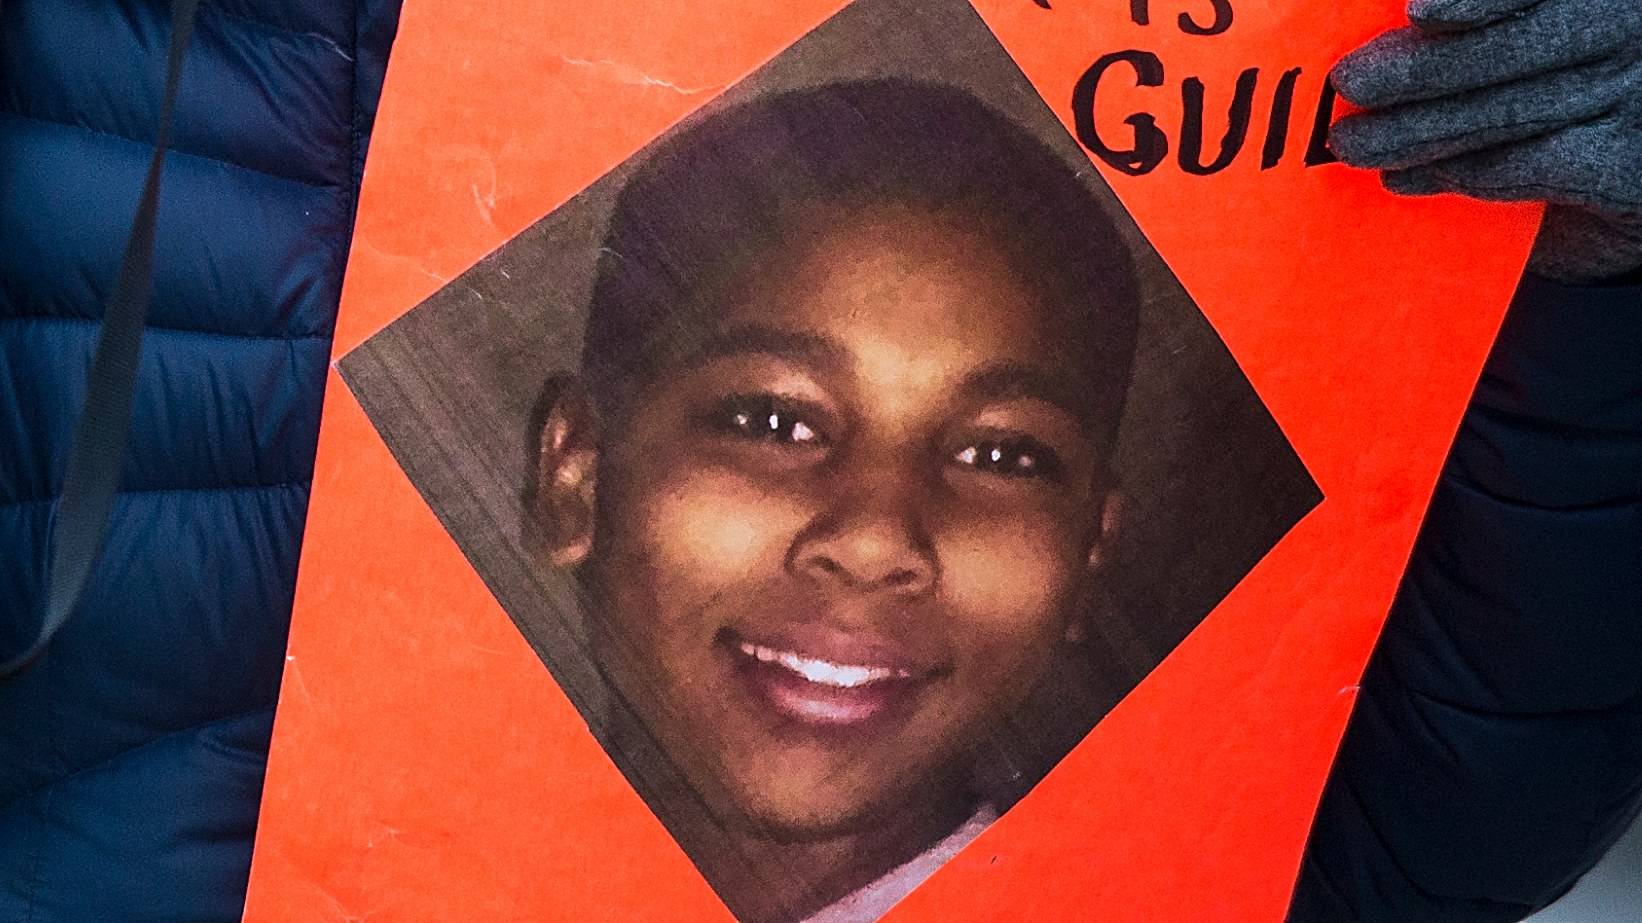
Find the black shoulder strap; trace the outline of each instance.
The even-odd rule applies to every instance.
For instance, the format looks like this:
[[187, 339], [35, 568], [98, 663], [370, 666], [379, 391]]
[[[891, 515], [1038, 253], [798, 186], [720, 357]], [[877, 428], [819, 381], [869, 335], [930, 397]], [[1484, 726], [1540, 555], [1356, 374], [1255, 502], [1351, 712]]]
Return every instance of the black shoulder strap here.
[[162, 107], [155, 147], [115, 284], [108, 300], [90, 374], [85, 405], [76, 426], [51, 534], [47, 608], [36, 637], [24, 650], [0, 663], [0, 680], [20, 672], [44, 650], [72, 613], [83, 591], [104, 538], [120, 476], [134, 398], [136, 374], [151, 287], [158, 193], [185, 48], [191, 34], [200, 0], [175, 0]]

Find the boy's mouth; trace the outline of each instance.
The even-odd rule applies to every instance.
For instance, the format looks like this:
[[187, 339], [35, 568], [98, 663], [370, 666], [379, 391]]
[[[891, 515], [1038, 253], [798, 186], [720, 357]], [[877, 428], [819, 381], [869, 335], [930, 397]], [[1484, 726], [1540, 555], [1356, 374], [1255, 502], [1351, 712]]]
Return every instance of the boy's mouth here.
[[842, 664], [805, 656], [795, 652], [774, 649], [743, 640], [738, 645], [739, 650], [745, 655], [761, 662], [779, 665], [799, 675], [809, 682], [840, 688], [856, 688], [872, 682], [896, 678], [909, 679], [912, 675], [905, 668], [874, 665]]
[[934, 672], [879, 649], [883, 645], [847, 640], [812, 639], [810, 646], [772, 638], [754, 641], [732, 633], [722, 639], [731, 658], [733, 670], [750, 694], [753, 700], [792, 722], [817, 728], [851, 728], [865, 725], [902, 708], [931, 677]]

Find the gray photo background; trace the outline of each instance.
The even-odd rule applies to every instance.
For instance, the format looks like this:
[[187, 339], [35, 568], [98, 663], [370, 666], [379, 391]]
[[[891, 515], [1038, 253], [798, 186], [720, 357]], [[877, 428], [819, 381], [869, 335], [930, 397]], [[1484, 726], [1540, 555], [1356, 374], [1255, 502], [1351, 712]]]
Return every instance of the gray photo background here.
[[[1144, 298], [1137, 369], [1116, 459], [1125, 495], [1124, 538], [1111, 567], [1110, 600], [1088, 644], [1093, 663], [1075, 689], [1054, 690], [1000, 736], [1000, 749], [1009, 753], [1018, 797], [1173, 649], [1322, 496], [1221, 341], [1077, 146], [970, 6], [962, 0], [860, 0], [704, 108], [707, 112], [762, 93], [870, 77], [913, 78], [956, 85], [1027, 126], [1075, 165], [1109, 210], [1135, 255]], [[641, 153], [541, 220], [339, 361], [339, 370], [409, 477], [608, 749], [612, 719], [621, 710], [587, 651], [582, 611], [569, 580], [541, 564], [529, 547], [522, 493], [534, 470], [533, 411], [545, 379], [576, 368], [592, 274], [611, 203]], [[653, 805], [673, 802], [679, 783], [660, 754], [627, 749], [611, 756]], [[686, 809], [661, 817], [687, 847], [697, 834]]]

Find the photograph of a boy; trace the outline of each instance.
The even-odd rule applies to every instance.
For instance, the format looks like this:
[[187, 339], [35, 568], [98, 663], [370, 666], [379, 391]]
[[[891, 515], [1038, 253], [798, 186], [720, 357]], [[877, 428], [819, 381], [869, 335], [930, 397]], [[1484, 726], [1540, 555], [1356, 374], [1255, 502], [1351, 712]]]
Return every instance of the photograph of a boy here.
[[738, 919], [785, 923], [875, 920], [1029, 793], [1186, 638], [1322, 496], [1232, 353], [1050, 107], [965, 0], [858, 0], [610, 169], [339, 361], [339, 371], [405, 472], [621, 773]]
[[1134, 361], [1139, 298], [1130, 254], [1099, 203], [1065, 160], [1015, 123], [956, 88], [904, 80], [863, 80], [767, 95], [700, 120], [653, 149], [620, 190], [599, 257], [579, 372], [546, 383], [530, 503], [545, 566], [570, 570], [586, 595], [593, 650], [603, 672], [739, 851], [792, 872], [790, 893], [768, 894], [703, 862], [703, 870], [738, 916], [777, 920], [873, 920], [998, 814], [975, 781], [991, 735], [1033, 696], [1098, 665], [1078, 656], [1122, 515], [1122, 487], [1110, 468]]

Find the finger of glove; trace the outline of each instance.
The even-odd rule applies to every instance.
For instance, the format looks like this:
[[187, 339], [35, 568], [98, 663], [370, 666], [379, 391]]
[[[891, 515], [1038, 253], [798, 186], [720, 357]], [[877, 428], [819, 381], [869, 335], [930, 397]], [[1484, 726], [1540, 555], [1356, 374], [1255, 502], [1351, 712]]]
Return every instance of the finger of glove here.
[[1528, 261], [1528, 269], [1544, 277], [1566, 282], [1583, 284], [1619, 277], [1642, 267], [1642, 212], [1627, 214], [1609, 214], [1567, 206], [1554, 206], [1548, 209]]
[[1642, 4], [1631, 0], [1610, 0], [1597, 9], [1593, 0], [1546, 0], [1523, 16], [1453, 35], [1430, 35], [1411, 27], [1385, 33], [1343, 58], [1330, 73], [1335, 87], [1345, 99], [1363, 108], [1378, 108], [1441, 97], [1497, 85], [1611, 57], [1634, 60], [1642, 30]]
[[1433, 163], [1387, 173], [1383, 179], [1389, 189], [1406, 194], [1428, 194], [1438, 191], [1456, 192], [1477, 198], [1501, 201], [1543, 200], [1556, 205], [1581, 207], [1616, 216], [1642, 211], [1642, 171], [1638, 171], [1638, 129], [1626, 115], [1616, 115], [1564, 128], [1547, 135]]
[[1408, 15], [1415, 25], [1427, 32], [1443, 32], [1464, 31], [1522, 14], [1544, 0], [1409, 0]]
[[1387, 171], [1382, 173], [1381, 180], [1386, 189], [1396, 194], [1410, 196], [1429, 196], [1451, 191], [1443, 183], [1429, 171], [1416, 168], [1412, 169]]
[[1546, 134], [1565, 125], [1592, 120], [1616, 109], [1630, 99], [1642, 97], [1642, 67], [1608, 60], [1466, 93], [1347, 116], [1333, 127], [1329, 140], [1331, 151], [1351, 166], [1380, 169], [1403, 169]]

